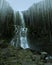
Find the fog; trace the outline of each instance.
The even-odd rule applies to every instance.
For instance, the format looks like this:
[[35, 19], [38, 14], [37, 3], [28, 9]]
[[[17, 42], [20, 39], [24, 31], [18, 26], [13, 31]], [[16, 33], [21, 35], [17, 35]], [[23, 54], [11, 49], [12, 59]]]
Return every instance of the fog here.
[[13, 9], [15, 11], [22, 11], [26, 10], [35, 3], [37, 3], [41, 1], [44, 1], [42, 0], [6, 0], [10, 5]]

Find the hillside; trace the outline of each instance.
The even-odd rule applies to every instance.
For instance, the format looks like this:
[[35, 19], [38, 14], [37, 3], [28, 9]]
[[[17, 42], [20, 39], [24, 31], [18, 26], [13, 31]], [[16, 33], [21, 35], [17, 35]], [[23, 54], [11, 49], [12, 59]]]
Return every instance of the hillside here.
[[45, 0], [43, 1], [42, 1], [36, 4], [33, 4], [27, 11], [23, 11], [25, 21], [26, 25], [26, 26], [28, 29], [28, 35], [29, 43], [30, 47], [34, 49], [38, 48], [39, 51], [43, 50], [48, 52], [48, 53], [52, 54], [51, 50], [52, 48], [52, 28], [51, 30], [52, 26], [52, 17], [51, 19], [52, 15], [52, 0]]
[[8, 3], [8, 2], [5, 1], [7, 0], [0, 0], [0, 40], [1, 38], [4, 39], [10, 40], [8, 39], [11, 38], [13, 35], [13, 33], [12, 33], [14, 29], [14, 25], [13, 27], [14, 23], [14, 19], [13, 21], [14, 15], [14, 11], [13, 10]]

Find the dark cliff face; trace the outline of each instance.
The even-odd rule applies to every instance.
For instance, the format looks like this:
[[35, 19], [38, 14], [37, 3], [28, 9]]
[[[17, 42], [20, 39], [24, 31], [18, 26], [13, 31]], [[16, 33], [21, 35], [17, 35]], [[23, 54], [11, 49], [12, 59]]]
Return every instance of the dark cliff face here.
[[51, 49], [52, 51], [52, 0], [46, 0], [41, 2], [40, 2], [36, 4], [35, 4], [26, 11], [23, 12], [26, 25], [27, 28], [28, 26], [28, 35], [29, 43], [30, 47], [34, 49], [40, 50], [49, 51], [47, 52], [52, 54]]
[[[46, 0], [41, 2], [40, 2], [36, 4], [35, 4], [26, 11], [23, 12], [25, 22], [26, 26], [28, 29], [28, 39], [31, 50], [32, 49], [39, 51], [44, 50], [42, 51], [46, 51], [50, 54], [52, 54], [52, 0]], [[0, 9], [0, 38], [7, 39], [7, 40], [11, 40], [11, 39], [14, 35], [14, 13], [12, 9], [6, 1], [5, 3], [5, 0], [1, 0], [0, 1], [0, 6], [1, 6]], [[20, 26], [20, 19], [19, 12], [17, 12], [16, 15], [16, 25]], [[2, 7], [1, 4], [2, 1], [3, 1]]]
[[12, 9], [9, 5], [5, 0], [0, 0], [0, 38], [9, 40], [9, 38], [10, 40], [13, 35], [12, 31], [13, 31], [14, 29], [13, 24], [14, 26], [14, 22], [13, 18], [14, 20], [13, 16], [14, 18], [14, 13]]

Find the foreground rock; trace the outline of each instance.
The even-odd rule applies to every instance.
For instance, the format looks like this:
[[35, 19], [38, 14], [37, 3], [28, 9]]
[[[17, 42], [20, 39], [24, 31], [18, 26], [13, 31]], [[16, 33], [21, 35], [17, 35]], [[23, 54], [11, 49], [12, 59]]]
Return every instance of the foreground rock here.
[[[49, 65], [48, 63], [45, 64], [43, 60], [42, 58], [41, 60], [41, 55], [37, 53], [33, 54], [31, 51], [31, 50], [28, 49], [24, 50], [21, 48], [19, 48], [17, 49], [11, 46], [6, 47], [8, 48], [1, 49], [0, 47], [0, 65], [44, 65], [48, 64]], [[49, 61], [49, 63], [50, 63], [50, 62]]]

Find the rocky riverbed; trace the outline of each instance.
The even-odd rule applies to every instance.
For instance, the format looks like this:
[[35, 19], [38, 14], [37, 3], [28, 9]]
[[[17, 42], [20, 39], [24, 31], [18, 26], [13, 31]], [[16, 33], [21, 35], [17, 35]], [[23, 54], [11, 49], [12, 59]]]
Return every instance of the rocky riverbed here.
[[12, 46], [8, 46], [7, 48], [0, 48], [0, 65], [52, 65], [52, 63], [49, 61], [47, 62], [46, 63], [44, 59], [41, 59], [41, 54], [37, 53], [33, 53], [30, 49], [25, 49], [25, 50], [21, 48], [16, 48]]

